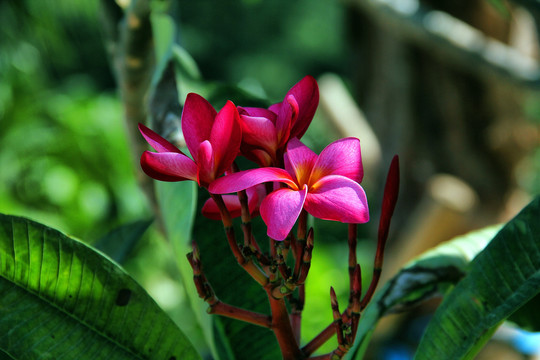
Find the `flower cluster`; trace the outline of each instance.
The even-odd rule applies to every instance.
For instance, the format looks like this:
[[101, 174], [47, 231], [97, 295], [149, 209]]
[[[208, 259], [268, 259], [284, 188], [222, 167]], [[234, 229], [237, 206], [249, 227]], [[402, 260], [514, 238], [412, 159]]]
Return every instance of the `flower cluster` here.
[[[332, 142], [318, 156], [298, 139], [304, 135], [314, 116], [319, 100], [318, 85], [313, 77], [307, 76], [288, 91], [283, 101], [267, 108], [237, 107], [229, 100], [218, 113], [204, 98], [196, 94], [188, 94], [181, 118], [183, 132], [191, 158], [144, 125], [138, 125], [141, 133], [156, 152], [145, 151], [141, 158], [141, 165], [146, 174], [155, 179], [165, 181], [193, 180], [213, 194], [227, 194], [246, 190], [251, 215], [260, 214], [268, 228], [268, 236], [276, 240], [285, 240], [303, 210], [318, 218], [349, 223], [363, 223], [369, 221], [369, 212], [365, 193], [360, 184], [363, 172], [359, 139], [347, 138]], [[236, 195], [223, 195], [222, 199], [231, 216], [240, 216], [241, 204]], [[260, 168], [233, 172], [233, 162], [240, 154], [258, 164]], [[211, 198], [203, 208], [203, 215], [212, 218], [219, 218], [219, 207]]]
[[[340, 139], [330, 144], [318, 155], [300, 141], [311, 123], [319, 101], [318, 87], [314, 78], [307, 76], [289, 90], [282, 101], [267, 108], [237, 107], [229, 100], [218, 113], [202, 96], [191, 94], [187, 96], [182, 115], [182, 129], [190, 157], [144, 125], [139, 126], [141, 133], [156, 152], [145, 151], [141, 157], [141, 167], [149, 176], [162, 181], [193, 180], [209, 191], [210, 197], [201, 210], [207, 218], [222, 220], [228, 244], [237, 262], [266, 292], [271, 314], [266, 315], [223, 302], [217, 296], [205, 275], [196, 241], [187, 257], [193, 271], [193, 280], [199, 296], [209, 305], [208, 313], [232, 318], [270, 329], [274, 333], [284, 360], [307, 359], [323, 344], [335, 335], [338, 343], [334, 351], [320, 358], [342, 359], [354, 343], [360, 317], [373, 295], [381, 274], [384, 248], [399, 186], [399, 168], [397, 156], [392, 160], [384, 192], [372, 278], [369, 288], [363, 293], [361, 270], [356, 258], [357, 224], [367, 222], [369, 218], [367, 199], [361, 184], [363, 173], [360, 142], [357, 138]], [[305, 299], [305, 283], [309, 272], [314, 244], [314, 230], [307, 227], [307, 214], [322, 219], [348, 223], [348, 238], [349, 300], [346, 308], [341, 312], [334, 289], [330, 289], [330, 301], [334, 321], [302, 347], [300, 341], [301, 320]], [[265, 222], [269, 239], [267, 251], [263, 251], [252, 232], [250, 219], [259, 214]], [[242, 216], [243, 245], [236, 240], [232, 218]], [[243, 156], [257, 164], [255, 168], [241, 171], [234, 160], [239, 156]], [[296, 235], [291, 231], [297, 222]]]

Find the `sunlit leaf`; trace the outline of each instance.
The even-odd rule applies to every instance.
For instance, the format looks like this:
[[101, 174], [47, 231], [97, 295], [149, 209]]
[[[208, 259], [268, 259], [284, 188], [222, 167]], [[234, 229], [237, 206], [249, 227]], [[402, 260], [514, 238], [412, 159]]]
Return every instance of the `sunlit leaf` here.
[[83, 243], [45, 226], [23, 218], [4, 215], [0, 216], [0, 354], [9, 354], [8, 359], [154, 359], [172, 360], [200, 358], [186, 337], [143, 289], [119, 267], [104, 256]]
[[499, 324], [540, 292], [540, 197], [538, 197], [523, 210], [501, 230], [485, 249], [471, 263], [469, 272], [445, 298], [427, 327], [416, 354], [416, 359], [472, 359], [489, 337], [485, 335], [495, 329]]

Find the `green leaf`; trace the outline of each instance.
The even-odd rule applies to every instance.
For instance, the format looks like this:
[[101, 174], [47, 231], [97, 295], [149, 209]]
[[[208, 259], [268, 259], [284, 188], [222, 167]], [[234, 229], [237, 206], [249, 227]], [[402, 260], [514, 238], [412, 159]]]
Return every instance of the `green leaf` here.
[[212, 320], [210, 316], [206, 312], [207, 304], [199, 297], [193, 281], [193, 272], [186, 257], [187, 253], [192, 251], [191, 245], [193, 224], [195, 216], [195, 211], [197, 204], [197, 184], [191, 181], [177, 182], [164, 182], [156, 181], [155, 183], [158, 202], [160, 206], [168, 238], [174, 252], [176, 261], [177, 267], [182, 277], [182, 281], [189, 299], [192, 309], [205, 338], [207, 344], [214, 358], [218, 358], [214, 340]]
[[153, 11], [151, 15], [151, 20], [155, 51], [156, 61], [156, 69], [153, 75], [152, 83], [154, 87], [159, 80], [168, 62], [172, 55], [172, 51], [175, 40], [176, 27], [172, 18], [166, 14]]
[[202, 77], [199, 69], [196, 62], [186, 50], [182, 47], [176, 44], [172, 48], [173, 55], [177, 68], [182, 76], [187, 79], [200, 81]]
[[143, 289], [118, 266], [104, 256], [83, 243], [45, 226], [23, 218], [0, 214], [0, 354], [5, 353], [12, 359], [162, 359], [196, 359], [200, 358], [186, 337]]
[[416, 354], [416, 359], [472, 359], [489, 338], [488, 333], [494, 330], [499, 324], [540, 292], [540, 197], [537, 197], [499, 232], [486, 248], [472, 261], [468, 274], [445, 298], [427, 327]]
[[507, 319], [512, 322], [513, 322], [523, 329], [528, 331], [535, 332], [540, 332], [540, 312], [537, 310], [540, 309], [540, 294], [537, 295], [514, 313]]
[[449, 285], [456, 283], [463, 277], [471, 260], [486, 246], [502, 226], [497, 225], [469, 233], [446, 242], [428, 251], [410, 262], [395, 276], [386, 283], [381, 289], [377, 291], [374, 297], [362, 314], [354, 346], [350, 350], [348, 358], [362, 359], [376, 324], [384, 315], [398, 311], [403, 311], [416, 305], [431, 296], [445, 292]]
[[97, 242], [92, 245], [97, 249], [108, 255], [111, 259], [120, 264], [123, 264], [124, 262], [148, 228], [153, 223], [153, 219], [148, 220], [140, 220], [126, 224], [114, 229], [100, 238]]
[[193, 92], [197, 93], [202, 96], [206, 95], [208, 84], [202, 81], [202, 78], [197, 65], [195, 61], [187, 51], [177, 44], [173, 44], [172, 57], [171, 61], [174, 63], [174, 68], [176, 76], [176, 80], [178, 91], [178, 100], [183, 105], [188, 94], [188, 93]]

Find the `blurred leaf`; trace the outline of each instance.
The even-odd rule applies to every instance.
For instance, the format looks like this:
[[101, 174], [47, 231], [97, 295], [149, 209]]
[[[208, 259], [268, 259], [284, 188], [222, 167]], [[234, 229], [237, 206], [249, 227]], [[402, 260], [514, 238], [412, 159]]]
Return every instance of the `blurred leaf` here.
[[149, 220], [139, 220], [119, 227], [106, 234], [93, 244], [95, 248], [103, 252], [116, 262], [122, 265], [131, 252], [135, 247], [148, 228], [153, 223], [154, 219]]
[[485, 335], [495, 329], [499, 324], [540, 292], [540, 197], [537, 197], [501, 230], [485, 249], [470, 263], [470, 270], [464, 279], [445, 298], [435, 313], [426, 330], [417, 351], [415, 359], [472, 359], [489, 337]]
[[53, 229], [23, 218], [0, 215], [0, 315], [0, 349], [15, 359], [59, 358], [88, 359], [196, 359], [200, 358], [186, 337], [143, 289], [119, 267], [108, 259], [88, 246]]
[[153, 35], [156, 60], [156, 69], [153, 76], [152, 82], [153, 86], [160, 80], [165, 68], [171, 57], [173, 46], [175, 42], [175, 37], [176, 27], [174, 22], [170, 16], [163, 13], [159, 13], [154, 11], [151, 15], [151, 20]]
[[244, 106], [260, 107], [267, 108], [270, 104], [267, 99], [259, 97], [259, 95], [235, 85], [220, 83], [215, 83], [209, 91], [208, 98], [211, 103], [216, 104], [224, 105], [227, 100], [231, 100], [237, 104]]
[[493, 226], [484, 229], [475, 231], [446, 242], [428, 251], [412, 261], [380, 289], [376, 293], [374, 297], [362, 314], [355, 343], [350, 352], [350, 357], [358, 360], [362, 359], [376, 324], [386, 314], [397, 311], [401, 311], [414, 306], [427, 298], [444, 292], [448, 286], [460, 280], [465, 273], [470, 262], [489, 242], [502, 226]]
[[160, 207], [168, 238], [175, 254], [176, 263], [182, 277], [182, 281], [189, 299], [195, 316], [202, 330], [208, 346], [214, 357], [218, 359], [214, 341], [212, 319], [206, 312], [207, 304], [199, 297], [193, 281], [193, 273], [188, 261], [187, 262], [186, 254], [191, 251], [193, 222], [195, 217], [195, 211], [197, 204], [197, 184], [191, 181], [177, 182], [164, 182], [156, 181], [155, 183], [158, 202]]
[[183, 104], [188, 93], [193, 92], [200, 93], [198, 94], [204, 93], [204, 89], [206, 88], [206, 84], [202, 82], [202, 77], [195, 61], [187, 51], [176, 43], [173, 47], [173, 56], [172, 60], [174, 61], [178, 91], [179, 101]]
[[170, 60], [164, 71], [160, 80], [154, 87], [150, 97], [150, 105], [149, 110], [151, 118], [150, 123], [150, 127], [159, 134], [170, 142], [179, 146], [183, 143], [183, 137], [181, 134], [181, 116], [182, 110], [178, 98], [177, 84], [175, 75], [174, 64]]
[[173, 45], [173, 53], [174, 59], [182, 76], [194, 80], [201, 80], [201, 74], [199, 69], [195, 61], [187, 51], [182, 47], [178, 45]]

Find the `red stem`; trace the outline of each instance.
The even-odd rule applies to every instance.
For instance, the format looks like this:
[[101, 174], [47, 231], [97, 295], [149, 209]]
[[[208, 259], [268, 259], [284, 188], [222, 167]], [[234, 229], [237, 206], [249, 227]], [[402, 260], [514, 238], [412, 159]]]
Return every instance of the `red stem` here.
[[293, 330], [296, 340], [299, 342], [301, 338], [301, 328], [302, 312], [304, 307], [305, 301], [305, 285], [303, 284], [298, 286], [298, 298], [293, 304], [290, 317]]
[[348, 266], [349, 274], [350, 288], [353, 288], [353, 276], [357, 262], [356, 250], [357, 246], [357, 224], [348, 224], [348, 239], [349, 253]]
[[267, 286], [267, 292], [272, 314], [272, 329], [275, 335], [281, 350], [283, 360], [302, 360], [306, 358], [299, 347], [290, 322], [288, 312], [283, 298], [277, 299], [272, 296], [271, 289]]
[[384, 250], [389, 231], [390, 223], [396, 204], [399, 191], [399, 184], [400, 180], [399, 175], [399, 160], [397, 155], [393, 157], [388, 173], [383, 196], [383, 200], [378, 232], [378, 240], [374, 263], [373, 277], [369, 287], [364, 297], [361, 302], [361, 309], [364, 309], [373, 296], [381, 274], [383, 262]]
[[208, 310], [208, 313], [213, 314], [224, 316], [267, 328], [271, 328], [272, 324], [272, 320], [270, 316], [254, 312], [233, 306], [222, 302], [218, 300], [216, 303], [212, 304]]
[[302, 348], [302, 352], [307, 356], [311, 355], [314, 352], [318, 349], [332, 337], [336, 333], [336, 329], [334, 323], [332, 322], [320, 333], [307, 344]]
[[231, 217], [221, 196], [214, 194], [210, 194], [216, 203], [220, 211], [227, 239], [230, 247], [239, 265], [243, 267], [245, 271], [249, 273], [258, 283], [264, 286], [268, 283], [268, 276], [251, 260], [245, 258], [236, 240], [232, 223]]

